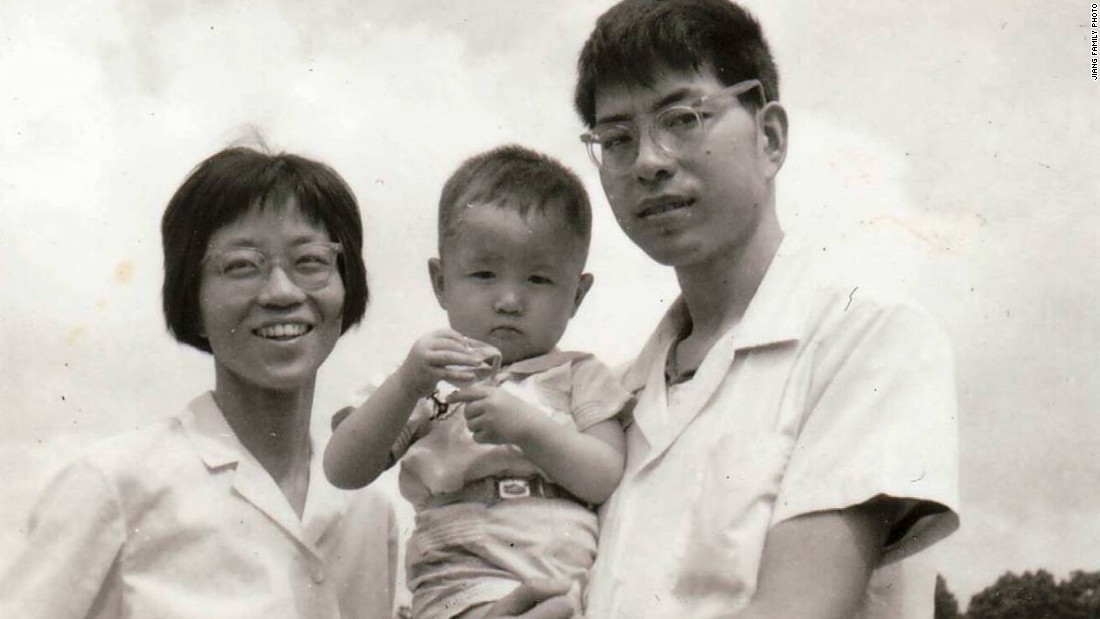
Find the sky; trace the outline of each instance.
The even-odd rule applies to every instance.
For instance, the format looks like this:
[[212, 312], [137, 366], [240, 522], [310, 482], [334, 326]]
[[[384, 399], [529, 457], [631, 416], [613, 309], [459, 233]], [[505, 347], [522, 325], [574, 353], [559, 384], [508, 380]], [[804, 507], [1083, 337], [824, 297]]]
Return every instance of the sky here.
[[[592, 194], [595, 211], [593, 248], [588, 266], [597, 281], [562, 345], [587, 348], [614, 365], [628, 360], [677, 292], [673, 274], [650, 263], [619, 231], [577, 136], [583, 129], [571, 106], [575, 57], [596, 18], [610, 3], [521, 0], [269, 2], [70, 2], [0, 3], [0, 291], [0, 476], [0, 557], [17, 543], [33, 500], [56, 469], [95, 439], [170, 415], [213, 382], [210, 358], [176, 344], [165, 331], [159, 305], [161, 270], [159, 218], [169, 197], [195, 163], [232, 142], [256, 142], [327, 161], [346, 178], [361, 200], [373, 300], [363, 325], [343, 339], [320, 376], [316, 410], [335, 410], [359, 384], [394, 367], [417, 335], [446, 321], [431, 295], [425, 262], [433, 255], [435, 204], [444, 179], [464, 158], [501, 143], [517, 142], [548, 152], [579, 172]], [[1091, 79], [1091, 3], [999, 1], [765, 2], [746, 2], [762, 21], [780, 67], [782, 99], [791, 116], [791, 153], [777, 183], [781, 217], [791, 235], [838, 255], [863, 255], [860, 263], [904, 286], [939, 318], [955, 345], [960, 405], [962, 529], [929, 554], [963, 602], [1006, 570], [1046, 569], [1061, 577], [1076, 569], [1100, 570], [1100, 464], [1094, 455], [1100, 438], [1100, 318], [1096, 266], [1100, 253], [1100, 83]]]

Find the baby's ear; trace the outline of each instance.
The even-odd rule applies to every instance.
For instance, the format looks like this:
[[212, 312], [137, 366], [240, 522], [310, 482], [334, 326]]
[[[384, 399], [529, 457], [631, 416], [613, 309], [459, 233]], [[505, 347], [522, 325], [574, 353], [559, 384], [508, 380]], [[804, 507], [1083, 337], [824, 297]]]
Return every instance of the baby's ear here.
[[575, 296], [573, 308], [571, 313], [571, 317], [575, 315], [581, 304], [594, 282], [594, 276], [590, 273], [581, 273], [577, 289]]
[[442, 263], [440, 258], [431, 258], [428, 262], [429, 273], [433, 291], [439, 304], [442, 309], [446, 310], [444, 298], [444, 279]]

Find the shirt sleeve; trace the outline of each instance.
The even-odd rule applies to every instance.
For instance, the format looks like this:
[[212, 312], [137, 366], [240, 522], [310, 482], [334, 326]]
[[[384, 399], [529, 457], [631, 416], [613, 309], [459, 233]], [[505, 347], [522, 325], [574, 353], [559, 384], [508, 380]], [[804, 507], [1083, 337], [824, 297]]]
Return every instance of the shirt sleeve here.
[[0, 617], [34, 617], [38, 619], [72, 619], [96, 616], [116, 616], [108, 607], [115, 602], [109, 582], [125, 539], [126, 528], [120, 503], [113, 485], [102, 472], [82, 459], [68, 467], [52, 480], [32, 512], [25, 543], [0, 577]]
[[580, 359], [575, 362], [572, 369], [571, 413], [579, 430], [583, 431], [603, 421], [616, 417], [630, 398], [629, 394], [609, 368], [597, 359], [589, 356]]
[[804, 421], [777, 496], [773, 524], [802, 514], [850, 507], [880, 496], [896, 499], [904, 509], [888, 539], [884, 562], [894, 561], [934, 543], [957, 528], [958, 449], [953, 357], [946, 336], [926, 313], [909, 305], [853, 309], [854, 317], [846, 320], [834, 339], [814, 348], [814, 371]]

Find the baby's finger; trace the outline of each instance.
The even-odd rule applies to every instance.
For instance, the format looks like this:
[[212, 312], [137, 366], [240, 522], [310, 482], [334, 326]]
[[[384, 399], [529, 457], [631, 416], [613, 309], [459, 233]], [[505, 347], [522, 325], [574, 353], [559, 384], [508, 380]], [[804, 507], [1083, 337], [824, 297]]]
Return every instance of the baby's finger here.
[[566, 619], [572, 615], [572, 610], [564, 596], [569, 588], [569, 582], [549, 581], [528, 581], [500, 600], [491, 607], [486, 619], [493, 617], [519, 617], [531, 619], [546, 619], [555, 618]]
[[426, 361], [431, 365], [437, 367], [445, 367], [454, 366], [462, 368], [468, 368], [477, 366], [480, 362], [476, 357], [463, 350], [434, 349], [429, 351], [425, 356]]
[[467, 403], [479, 401], [487, 397], [488, 391], [480, 386], [474, 385], [457, 390], [447, 396], [447, 403]]
[[439, 369], [437, 376], [439, 379], [455, 385], [468, 384], [476, 381], [476, 375], [471, 371], [464, 369], [460, 366], [450, 366]]

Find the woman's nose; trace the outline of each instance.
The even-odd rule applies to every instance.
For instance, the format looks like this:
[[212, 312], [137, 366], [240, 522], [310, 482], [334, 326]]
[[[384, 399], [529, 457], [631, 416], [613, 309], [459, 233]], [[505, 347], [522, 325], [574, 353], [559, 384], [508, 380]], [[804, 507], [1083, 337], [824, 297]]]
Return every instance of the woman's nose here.
[[304, 292], [281, 266], [277, 264], [272, 267], [260, 292], [259, 299], [261, 303], [276, 305], [287, 305], [302, 302], [306, 296]]

